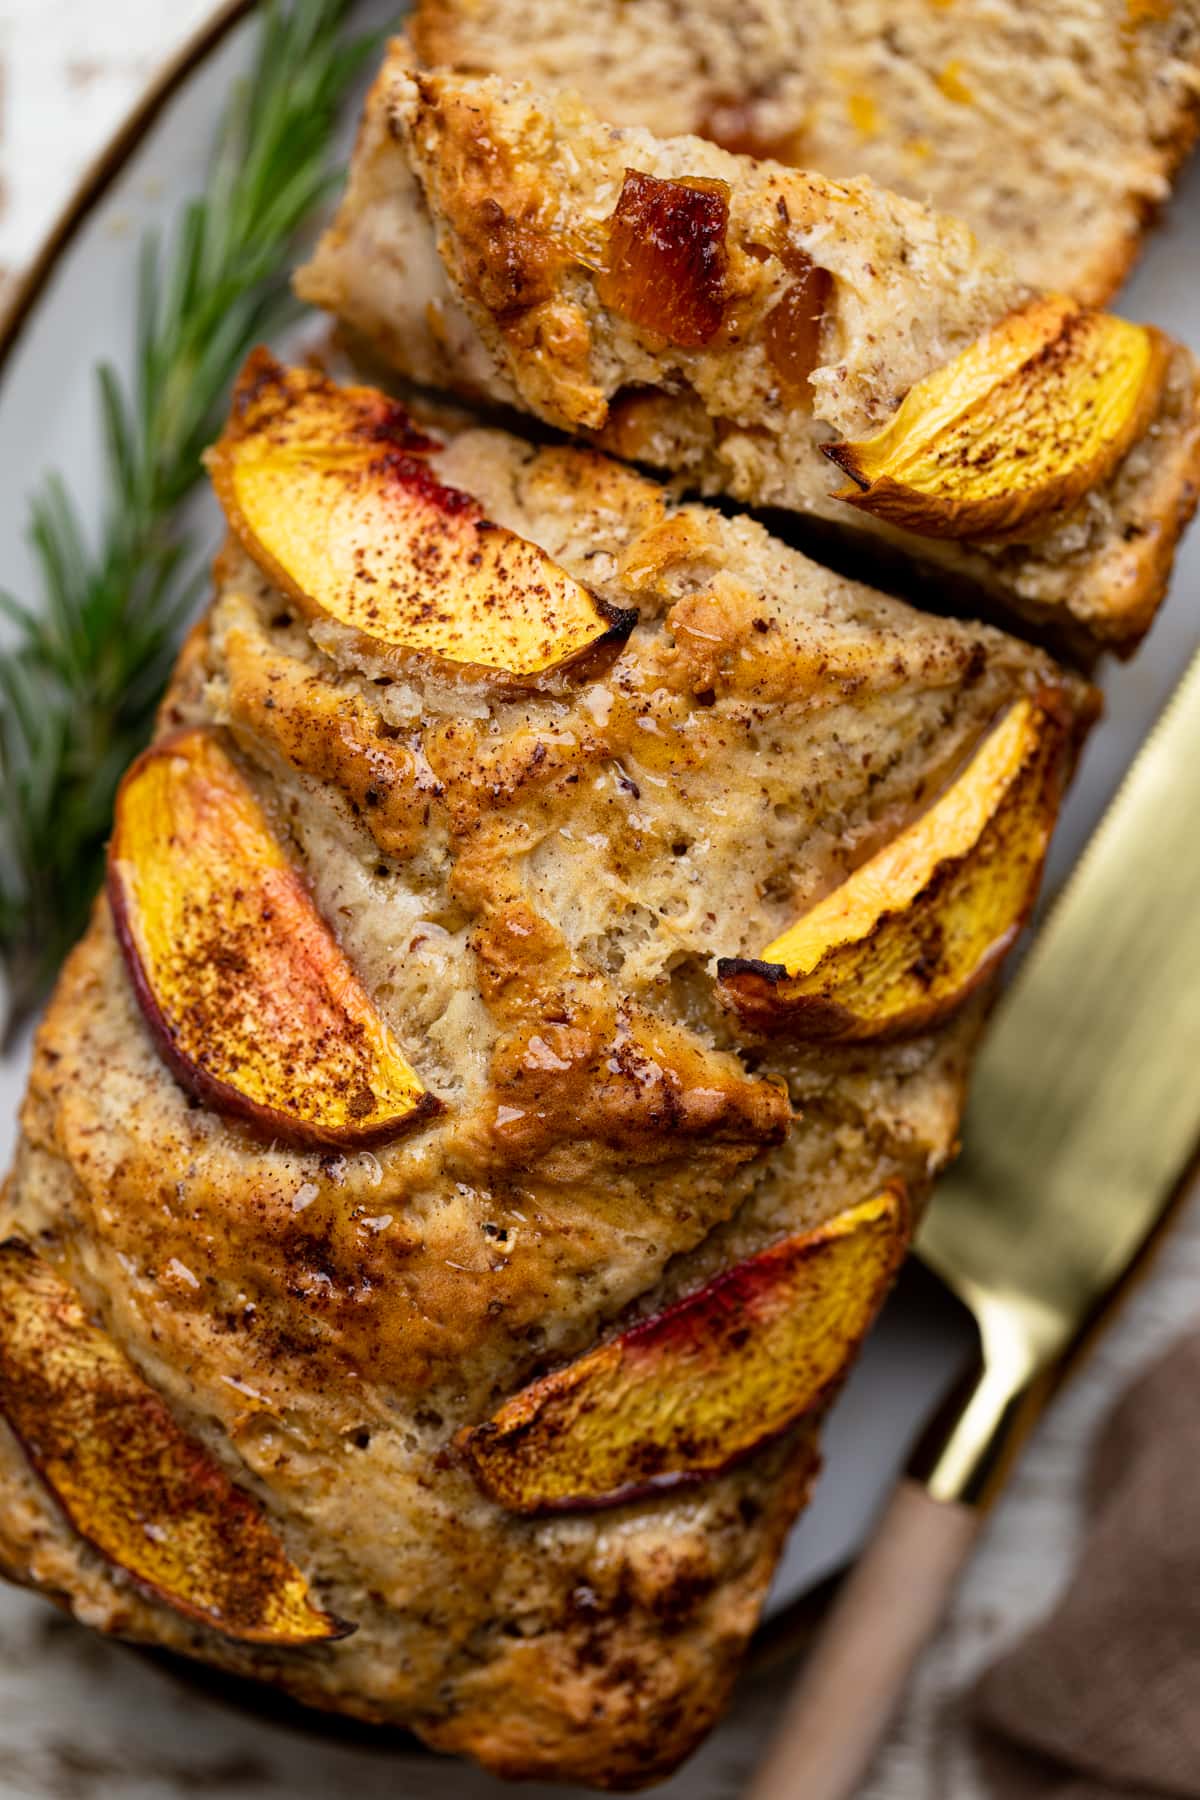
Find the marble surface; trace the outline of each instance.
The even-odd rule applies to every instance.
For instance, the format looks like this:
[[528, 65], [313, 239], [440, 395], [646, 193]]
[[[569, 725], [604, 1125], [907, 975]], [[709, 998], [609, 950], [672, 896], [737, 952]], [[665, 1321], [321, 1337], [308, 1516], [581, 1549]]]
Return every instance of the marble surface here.
[[[181, 1800], [182, 1796], [304, 1800], [318, 1795], [419, 1796], [427, 1800], [490, 1800], [522, 1792], [563, 1800], [576, 1790], [505, 1786], [392, 1742], [379, 1744], [360, 1734], [332, 1736], [292, 1718], [265, 1720], [130, 1652], [94, 1639], [37, 1599], [5, 1591], [0, 1603], [0, 1800]], [[980, 1800], [960, 1699], [976, 1670], [1048, 1606], [1070, 1568], [1087, 1449], [1097, 1423], [1124, 1382], [1194, 1317], [1200, 1284], [1200, 1206], [1187, 1208], [1151, 1272], [1088, 1365], [1047, 1417], [993, 1518], [944, 1628], [919, 1669], [904, 1712], [865, 1791], [865, 1800]], [[0, 0], [0, 291], [30, 257], [81, 170], [104, 142], [152, 70], [210, 12], [204, 0], [109, 0]], [[745, 1680], [728, 1722], [684, 1771], [659, 1792], [675, 1800], [735, 1800], [779, 1705], [791, 1670], [781, 1666]]]

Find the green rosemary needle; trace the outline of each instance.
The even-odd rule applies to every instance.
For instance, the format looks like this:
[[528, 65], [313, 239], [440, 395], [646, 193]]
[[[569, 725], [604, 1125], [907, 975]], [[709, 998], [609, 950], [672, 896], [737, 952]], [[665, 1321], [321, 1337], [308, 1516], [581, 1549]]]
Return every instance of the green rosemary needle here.
[[151, 733], [154, 710], [204, 577], [193, 533], [181, 519], [181, 506], [201, 479], [200, 453], [216, 432], [231, 381], [249, 348], [283, 324], [291, 307], [287, 278], [295, 239], [334, 179], [330, 161], [339, 110], [377, 40], [345, 35], [346, 0], [274, 0], [263, 9], [252, 68], [233, 94], [219, 126], [203, 194], [186, 207], [167, 245], [151, 234], [141, 245], [132, 376], [126, 383], [109, 364], [97, 369], [107, 491], [101, 526], [90, 534], [64, 482], [50, 475], [30, 503], [29, 529], [42, 593], [33, 605], [0, 590], [0, 607], [13, 628], [0, 661], [0, 958], [7, 981], [9, 1029], [29, 1010], [81, 926], [98, 883], [115, 788], [125, 766]]

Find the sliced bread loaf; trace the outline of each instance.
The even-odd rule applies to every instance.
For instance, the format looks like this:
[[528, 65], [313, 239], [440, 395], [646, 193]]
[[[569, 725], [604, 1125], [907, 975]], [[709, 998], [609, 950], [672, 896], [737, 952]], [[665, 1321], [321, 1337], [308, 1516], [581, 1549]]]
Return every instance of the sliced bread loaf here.
[[1031, 285], [1066, 291], [1089, 304], [1102, 304], [1119, 284], [1196, 133], [1200, 98], [1200, 7], [1195, 0], [830, 0], [778, 5], [766, 0], [619, 0], [421, 0], [411, 29], [424, 61], [579, 91], [604, 118], [670, 135], [689, 133], [841, 179], [863, 175], [969, 222], [984, 242], [1004, 249], [1019, 275]]
[[[1160, 336], [1031, 292], [1000, 253], [981, 250], [966, 227], [864, 182], [844, 184], [731, 153], [697, 137], [665, 138], [603, 123], [579, 100], [490, 79], [413, 70], [407, 45], [397, 41], [373, 89], [341, 211], [296, 285], [303, 296], [335, 312], [406, 376], [517, 406], [634, 459], [674, 471], [688, 484], [761, 506], [787, 508], [968, 580], [993, 602], [1082, 646], [1131, 650], [1148, 626], [1164, 591], [1178, 537], [1196, 504], [1200, 433], [1197, 367], [1189, 352]], [[899, 428], [916, 408], [916, 470], [906, 484], [864, 476], [880, 433], [901, 431], [901, 463], [913, 464], [913, 434]]]
[[[15, 1167], [0, 1199], [0, 1567], [103, 1628], [260, 1678], [324, 1708], [400, 1725], [508, 1775], [631, 1788], [669, 1771], [719, 1715], [816, 1460], [819, 1424], [896, 1267], [932, 1177], [951, 1153], [986, 983], [1032, 898], [1063, 780], [1093, 709], [1089, 690], [1040, 652], [986, 627], [930, 618], [809, 563], [752, 523], [688, 504], [597, 454], [460, 426], [418, 431], [392, 402], [255, 359], [213, 469], [232, 529], [211, 608], [183, 655], [155, 745], [127, 776], [118, 802], [107, 895], [64, 971], [39, 1035]], [[844, 948], [786, 993], [755, 958], [823, 900], [827, 934]], [[862, 868], [876, 923], [837, 904]]]

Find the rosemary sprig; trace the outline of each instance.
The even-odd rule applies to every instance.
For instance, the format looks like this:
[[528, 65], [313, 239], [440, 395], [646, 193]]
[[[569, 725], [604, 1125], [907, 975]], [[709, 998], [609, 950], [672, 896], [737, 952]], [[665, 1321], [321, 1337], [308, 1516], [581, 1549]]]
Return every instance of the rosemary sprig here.
[[334, 178], [329, 155], [339, 108], [377, 40], [345, 36], [346, 0], [271, 0], [263, 12], [252, 70], [231, 98], [219, 128], [202, 196], [186, 206], [168, 245], [149, 234], [141, 246], [133, 376], [127, 385], [107, 363], [97, 370], [107, 490], [102, 526], [92, 539], [64, 482], [50, 475], [31, 501], [29, 526], [42, 592], [40, 606], [0, 591], [0, 608], [15, 628], [15, 642], [0, 657], [0, 958], [7, 976], [9, 1027], [29, 1009], [82, 924], [98, 880], [116, 784], [124, 767], [146, 738], [183, 629], [204, 581], [193, 535], [179, 513], [202, 476], [200, 453], [215, 434], [231, 380], [251, 346], [280, 327], [291, 308], [286, 276], [297, 235]]

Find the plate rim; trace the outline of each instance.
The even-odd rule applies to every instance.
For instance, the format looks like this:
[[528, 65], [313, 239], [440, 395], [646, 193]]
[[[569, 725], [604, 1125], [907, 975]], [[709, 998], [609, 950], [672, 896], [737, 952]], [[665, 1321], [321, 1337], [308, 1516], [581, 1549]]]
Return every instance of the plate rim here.
[[224, 0], [158, 69], [98, 152], [87, 165], [17, 280], [13, 292], [0, 310], [0, 382], [4, 377], [11, 357], [61, 261], [97, 205], [101, 203], [177, 92], [236, 26], [258, 8], [259, 0]]

